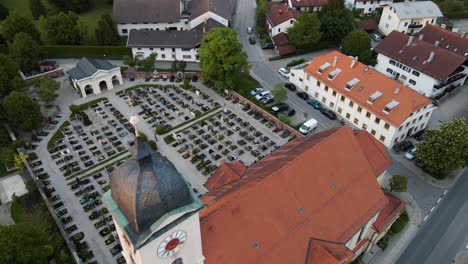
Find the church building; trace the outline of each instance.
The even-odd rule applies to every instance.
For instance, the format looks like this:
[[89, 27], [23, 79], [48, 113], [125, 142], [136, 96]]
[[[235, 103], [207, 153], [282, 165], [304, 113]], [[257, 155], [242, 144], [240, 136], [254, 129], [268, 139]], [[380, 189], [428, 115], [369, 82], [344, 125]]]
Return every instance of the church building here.
[[404, 210], [404, 202], [382, 191], [379, 184], [391, 162], [385, 147], [365, 131], [353, 131], [348, 125], [291, 141], [252, 166], [246, 167], [240, 162], [224, 163], [213, 173], [205, 185], [210, 191], [199, 199], [192, 190], [174, 165], [158, 152], [154, 152], [138, 136], [133, 147], [133, 157], [114, 171], [110, 178], [111, 190], [104, 194], [104, 202], [112, 214], [127, 263], [188, 264], [216, 264], [263, 263], [273, 264], [296, 263], [349, 263], [376, 244]]

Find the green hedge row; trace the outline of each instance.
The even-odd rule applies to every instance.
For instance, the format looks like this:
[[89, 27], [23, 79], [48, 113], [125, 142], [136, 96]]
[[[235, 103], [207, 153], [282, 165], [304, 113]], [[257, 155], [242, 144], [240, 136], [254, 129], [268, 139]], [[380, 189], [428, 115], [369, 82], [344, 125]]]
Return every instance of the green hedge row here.
[[70, 111], [73, 113], [77, 113], [85, 110], [89, 108], [89, 106], [92, 106], [102, 101], [108, 100], [107, 99], [106, 97], [102, 97], [86, 103], [79, 105], [75, 105], [73, 104], [69, 106]]
[[46, 45], [42, 47], [42, 52], [45, 58], [78, 58], [87, 57], [107, 59], [122, 59], [123, 56], [132, 56], [131, 49], [123, 46], [75, 46], [53, 45]]
[[459, 19], [468, 18], [468, 11], [466, 10], [459, 10], [461, 11], [446, 13], [444, 13], [445, 17], [449, 18], [450, 19]]

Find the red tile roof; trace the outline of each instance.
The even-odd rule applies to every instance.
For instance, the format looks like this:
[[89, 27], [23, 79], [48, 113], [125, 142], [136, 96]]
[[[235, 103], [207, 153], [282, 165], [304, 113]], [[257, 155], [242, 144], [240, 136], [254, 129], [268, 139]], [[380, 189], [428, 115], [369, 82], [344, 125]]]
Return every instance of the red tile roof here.
[[312, 7], [321, 6], [325, 6], [328, 4], [328, 0], [291, 0], [291, 3], [292, 7]]
[[278, 52], [280, 56], [282, 56], [286, 55], [291, 54], [297, 51], [297, 48], [293, 45], [292, 45], [288, 44], [290, 45], [285, 45], [278, 47]]
[[[417, 38], [414, 38], [410, 45], [407, 45], [410, 36], [394, 30], [375, 47], [374, 51], [382, 54], [394, 60], [402, 63], [412, 68], [422, 72], [438, 80], [443, 81], [455, 72], [465, 61], [465, 57], [452, 52], [424, 41]], [[431, 61], [428, 60], [432, 52], [434, 55]]]
[[274, 36], [272, 39], [273, 42], [278, 51], [279, 55], [281, 56], [289, 54], [296, 52], [297, 49], [296, 48], [294, 45], [290, 44], [286, 33], [282, 32]]
[[212, 174], [208, 180], [204, 185], [208, 190], [211, 190], [232, 182], [241, 178], [247, 168], [240, 162], [235, 162], [233, 163], [222, 163], [218, 169]]
[[387, 151], [387, 148], [376, 139], [368, 133], [362, 130], [356, 130], [354, 132], [358, 141], [361, 143], [360, 146], [364, 154], [368, 160], [374, 172], [377, 176], [383, 173], [391, 164], [391, 160]]
[[[337, 51], [333, 51], [314, 58], [305, 69], [305, 72], [353, 101], [382, 119], [396, 127], [398, 127], [414, 112], [432, 103], [428, 98], [405, 86], [393, 79], [364, 64], [357, 62], [353, 68], [350, 68], [352, 58]], [[384, 108], [394, 99], [400, 103], [388, 114], [383, 112]], [[383, 94], [372, 104], [367, 102], [370, 96], [378, 91]], [[345, 89], [347, 83], [355, 78], [359, 79], [359, 82], [349, 91]], [[337, 68], [342, 70], [333, 80], [328, 79], [329, 73]], [[331, 65], [320, 74], [317, 72], [320, 67], [326, 63]], [[334, 57], [337, 57], [337, 65], [333, 66]]]
[[267, 14], [267, 19], [271, 26], [274, 27], [282, 23], [291, 20], [289, 19], [294, 19], [298, 17], [300, 13], [299, 11], [292, 9], [291, 9], [284, 5], [277, 5], [270, 9]]
[[370, 219], [388, 203], [377, 182], [374, 170], [360, 146], [365, 138], [358, 139], [350, 127], [344, 126], [319, 133], [310, 137], [301, 138], [291, 141], [246, 170], [243, 176], [238, 180], [210, 191], [201, 200], [208, 206], [200, 212], [203, 249], [206, 264], [217, 263], [229, 264], [248, 263], [304, 263], [308, 255], [309, 238], [331, 241], [338, 244], [344, 244]]
[[405, 208], [406, 203], [403, 201], [389, 194], [385, 194], [389, 202], [387, 205], [380, 213], [373, 225], [375, 229], [379, 232], [381, 232], [385, 230], [389, 225], [395, 221], [398, 214], [402, 212]]
[[424, 26], [420, 32], [415, 36], [418, 37], [423, 34], [423, 38], [422, 40], [431, 44], [434, 45], [436, 41], [440, 42], [438, 46], [442, 48], [450, 51], [464, 57], [468, 60], [468, 37], [466, 36], [464, 37], [459, 34], [450, 31], [434, 25], [429, 24]]
[[339, 244], [327, 241], [312, 239], [310, 239], [310, 245], [308, 253], [308, 257], [306, 263], [307, 264], [338, 264], [345, 263], [345, 261], [350, 261], [354, 255], [352, 251], [351, 251], [342, 244]]
[[375, 30], [378, 28], [378, 24], [375, 20], [371, 19], [367, 20], [357, 21], [355, 22], [357, 27], [357, 28], [365, 31], [374, 30]]

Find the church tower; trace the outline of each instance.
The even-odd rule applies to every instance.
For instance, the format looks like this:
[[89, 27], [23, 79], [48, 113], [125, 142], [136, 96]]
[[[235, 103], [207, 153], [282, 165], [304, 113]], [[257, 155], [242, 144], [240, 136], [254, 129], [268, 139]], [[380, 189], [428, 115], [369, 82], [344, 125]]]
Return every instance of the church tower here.
[[116, 168], [110, 177], [110, 190], [104, 194], [103, 200], [112, 215], [123, 250], [122, 253], [128, 264], [204, 264], [198, 211], [204, 206], [170, 161], [158, 152], [153, 152], [147, 144], [137, 137], [132, 150], [133, 157], [128, 160], [118, 168]]

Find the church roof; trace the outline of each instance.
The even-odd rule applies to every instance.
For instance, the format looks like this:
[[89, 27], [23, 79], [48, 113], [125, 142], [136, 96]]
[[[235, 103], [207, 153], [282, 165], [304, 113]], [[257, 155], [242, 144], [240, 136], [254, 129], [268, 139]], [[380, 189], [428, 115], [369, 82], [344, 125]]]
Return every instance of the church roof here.
[[146, 230], [163, 216], [169, 212], [190, 204], [194, 202], [194, 200], [187, 184], [175, 168], [172, 163], [158, 153], [151, 150], [148, 145], [138, 137], [132, 149], [133, 157], [126, 161], [122, 166], [115, 170], [110, 177], [111, 194], [112, 198], [131, 226], [135, 233], [140, 233]]
[[[349, 252], [343, 246], [361, 227], [386, 206], [388, 200], [382, 191], [376, 179], [378, 173], [389, 164], [388, 155], [381, 153], [373, 138], [354, 133], [350, 127], [346, 126], [319, 133], [313, 136], [298, 139], [291, 141], [246, 170], [239, 179], [212, 190], [201, 199], [208, 206], [200, 212], [203, 250], [206, 264], [217, 263], [231, 264], [238, 263], [309, 263], [313, 260], [317, 263], [331, 263], [332, 257], [341, 260], [348, 259]], [[333, 246], [323, 244], [310, 246], [310, 238], [330, 242]], [[380, 153], [370, 159], [369, 153]], [[377, 162], [378, 166], [372, 166], [370, 162]], [[316, 261], [323, 256], [327, 258]]]

